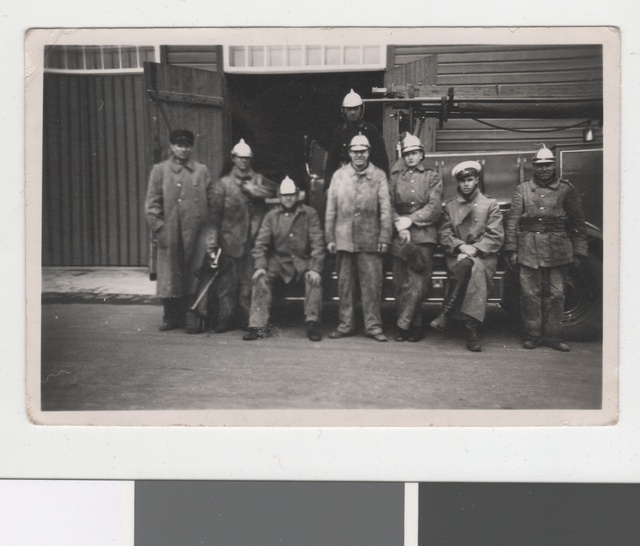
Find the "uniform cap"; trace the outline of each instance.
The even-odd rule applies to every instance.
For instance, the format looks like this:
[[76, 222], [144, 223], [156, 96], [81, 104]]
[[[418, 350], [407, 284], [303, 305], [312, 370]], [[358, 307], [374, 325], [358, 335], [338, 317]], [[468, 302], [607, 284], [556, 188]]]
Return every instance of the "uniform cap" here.
[[352, 89], [351, 89], [349, 93], [345, 96], [343, 100], [342, 107], [353, 107], [362, 106], [363, 102], [361, 96]]
[[176, 144], [180, 142], [186, 142], [193, 146], [195, 138], [194, 133], [188, 130], [184, 129], [179, 129], [171, 131], [169, 138], [171, 144]]
[[457, 179], [462, 178], [469, 175], [476, 175], [481, 172], [482, 168], [479, 162], [475, 161], [464, 161], [455, 166], [452, 171], [452, 176]]
[[251, 148], [245, 143], [244, 139], [240, 139], [240, 141], [232, 148], [231, 154], [237, 157], [247, 157], [251, 158], [253, 155]]
[[424, 151], [424, 149], [419, 138], [409, 133], [402, 142], [401, 147], [401, 153], [403, 154], [407, 153], [411, 151], [418, 150]]
[[363, 150], [371, 148], [368, 138], [360, 133], [353, 137], [349, 145], [349, 150]]
[[287, 195], [296, 194], [298, 190], [293, 180], [287, 176], [282, 180], [280, 185], [279, 192], [280, 195]]
[[555, 162], [555, 157], [554, 153], [543, 144], [541, 148], [537, 152], [534, 157], [532, 161], [534, 164], [553, 163]]

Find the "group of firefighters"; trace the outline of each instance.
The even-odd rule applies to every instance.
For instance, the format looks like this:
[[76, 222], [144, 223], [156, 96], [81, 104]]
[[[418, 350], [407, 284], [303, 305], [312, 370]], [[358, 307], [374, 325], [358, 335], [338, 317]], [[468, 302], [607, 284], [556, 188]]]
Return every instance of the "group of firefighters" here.
[[[479, 329], [485, 318], [487, 299], [501, 248], [512, 266], [519, 268], [525, 349], [535, 349], [540, 343], [559, 351], [570, 351], [559, 335], [564, 305], [564, 283], [569, 265], [579, 266], [587, 255], [586, 226], [577, 190], [567, 180], [556, 177], [554, 152], [543, 146], [533, 157], [534, 176], [516, 187], [506, 225], [497, 202], [479, 190], [481, 166], [477, 161], [463, 161], [451, 171], [457, 182], [457, 195], [442, 205], [442, 181], [436, 172], [423, 166], [424, 148], [417, 136], [407, 134], [401, 142], [401, 158], [390, 167], [378, 128], [363, 120], [364, 107], [361, 97], [352, 90], [342, 101], [343, 122], [334, 131], [326, 166], [327, 203], [324, 230], [316, 210], [304, 204], [304, 194], [288, 176], [278, 185], [252, 170], [253, 151], [242, 139], [231, 149], [232, 171], [214, 182], [207, 168], [191, 158], [195, 135], [183, 128], [170, 132], [170, 158], [152, 167], [145, 207], [157, 244], [157, 293], [165, 307], [161, 331], [184, 327], [187, 334], [204, 332], [209, 309], [216, 309], [214, 333], [244, 329], [243, 339], [249, 341], [270, 336], [269, 315], [273, 292], [283, 285], [304, 285], [304, 312], [307, 338], [321, 341], [322, 274], [326, 252], [336, 255], [340, 323], [327, 337], [334, 339], [355, 335], [354, 302], [358, 280], [366, 336], [380, 342], [388, 341], [382, 329], [381, 309], [384, 254], [392, 254], [397, 318], [395, 341], [418, 342], [424, 335], [421, 304], [430, 285], [435, 247], [439, 244], [445, 251], [449, 280], [442, 311], [429, 325], [444, 332], [452, 319], [461, 321], [467, 330], [466, 349], [476, 352], [481, 350]], [[195, 298], [202, 289], [202, 270], [219, 265], [211, 295]], [[278, 205], [269, 209], [268, 203], [277, 197]]]

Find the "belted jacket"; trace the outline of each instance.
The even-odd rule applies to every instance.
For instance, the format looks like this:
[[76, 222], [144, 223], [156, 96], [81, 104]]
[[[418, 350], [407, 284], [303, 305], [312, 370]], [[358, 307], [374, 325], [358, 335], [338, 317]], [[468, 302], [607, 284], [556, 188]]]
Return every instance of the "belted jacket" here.
[[275, 274], [283, 278], [284, 282], [289, 282], [298, 273], [302, 273], [311, 270], [321, 273], [323, 269], [325, 254], [325, 247], [324, 238], [317, 212], [312, 208], [300, 203], [292, 213], [280, 205], [276, 208], [269, 211], [262, 222], [252, 253], [254, 260], [254, 269], [265, 269], [271, 274]]
[[402, 216], [409, 217], [413, 222], [409, 229], [412, 243], [437, 243], [437, 224], [442, 212], [442, 181], [436, 172], [426, 168], [421, 164], [413, 168], [408, 168], [404, 161], [393, 166], [390, 182], [390, 191], [393, 214], [393, 221]]
[[357, 252], [377, 252], [378, 243], [390, 244], [392, 232], [392, 216], [389, 189], [385, 173], [370, 162], [364, 171], [356, 171], [350, 163], [337, 170], [332, 179], [328, 194], [325, 216], [325, 236], [327, 243], [335, 242], [338, 251]]
[[588, 250], [587, 246], [586, 225], [578, 191], [568, 180], [557, 178], [546, 185], [542, 185], [533, 178], [518, 185], [513, 195], [506, 227], [505, 251], [517, 251], [519, 263], [532, 268], [545, 267], [555, 267], [571, 263], [575, 256], [587, 256]]

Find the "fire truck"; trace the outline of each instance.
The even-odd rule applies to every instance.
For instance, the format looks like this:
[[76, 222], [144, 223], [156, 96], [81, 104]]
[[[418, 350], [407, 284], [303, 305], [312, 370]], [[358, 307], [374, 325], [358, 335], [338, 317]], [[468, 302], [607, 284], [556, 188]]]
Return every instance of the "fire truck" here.
[[[565, 339], [590, 339], [602, 334], [602, 317], [603, 232], [602, 223], [603, 148], [592, 142], [591, 127], [585, 126], [584, 145], [553, 146], [557, 160], [557, 175], [571, 181], [581, 193], [587, 224], [589, 255], [585, 265], [579, 269], [570, 267], [565, 289], [565, 307], [562, 325]], [[444, 96], [420, 96], [419, 88], [409, 85], [372, 89], [372, 95], [379, 98], [364, 99], [365, 104], [383, 104], [398, 121], [397, 142], [408, 132], [419, 135], [425, 120], [435, 119], [441, 128], [451, 119], [485, 117], [497, 118], [538, 117], [562, 119], [586, 114], [590, 117], [602, 118], [602, 99], [585, 97], [581, 100], [467, 97], [456, 99], [454, 87]], [[452, 168], [461, 161], [476, 160], [483, 166], [480, 190], [497, 200], [506, 219], [515, 186], [533, 175], [531, 160], [538, 148], [528, 148], [523, 150], [495, 151], [468, 151], [427, 154], [422, 164], [438, 172], [443, 182], [443, 202], [455, 195], [456, 183], [451, 174]], [[520, 319], [518, 272], [501, 255], [488, 301], [501, 306], [516, 319]], [[322, 217], [326, 203], [326, 193], [324, 189], [324, 173], [327, 151], [314, 140], [306, 143], [307, 190], [309, 203], [316, 208]], [[431, 286], [423, 304], [437, 304], [445, 299], [448, 279], [443, 253], [439, 250], [436, 254]], [[325, 299], [337, 300], [337, 276], [331, 256], [325, 272]], [[391, 257], [385, 259], [383, 301], [394, 301]], [[395, 160], [399, 160], [399, 145]]]

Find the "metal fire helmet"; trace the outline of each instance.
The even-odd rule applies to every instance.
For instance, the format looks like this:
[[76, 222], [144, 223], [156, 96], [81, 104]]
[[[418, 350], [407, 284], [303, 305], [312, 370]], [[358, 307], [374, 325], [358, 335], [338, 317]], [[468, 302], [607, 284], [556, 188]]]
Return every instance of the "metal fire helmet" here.
[[543, 144], [541, 148], [537, 152], [534, 157], [532, 161], [534, 164], [555, 163], [555, 157], [554, 153]]
[[401, 154], [403, 154], [416, 150], [424, 151], [424, 149], [419, 138], [409, 133], [403, 140], [401, 146]]
[[349, 150], [362, 150], [371, 148], [368, 138], [360, 133], [353, 137], [349, 145]]
[[280, 185], [279, 192], [280, 195], [289, 195], [297, 193], [297, 188], [294, 182], [290, 177], [286, 176], [282, 181]]
[[251, 148], [245, 143], [244, 139], [240, 139], [240, 141], [232, 148], [231, 154], [237, 157], [245, 157], [252, 158], [253, 154]]
[[352, 89], [351, 89], [349, 93], [345, 96], [343, 100], [342, 107], [350, 107], [348, 108], [362, 106], [363, 102], [361, 96]]

